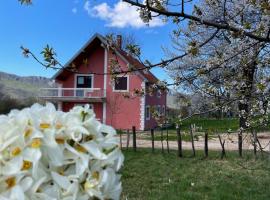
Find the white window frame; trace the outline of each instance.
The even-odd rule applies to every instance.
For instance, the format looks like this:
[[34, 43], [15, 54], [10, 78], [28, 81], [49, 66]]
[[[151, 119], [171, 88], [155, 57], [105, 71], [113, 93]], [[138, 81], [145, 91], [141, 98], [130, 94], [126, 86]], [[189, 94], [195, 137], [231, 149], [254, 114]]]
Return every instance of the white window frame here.
[[[151, 116], [150, 106], [148, 104], [145, 108], [145, 114], [146, 120], [150, 120]], [[148, 113], [147, 115], [147, 108], [149, 111], [149, 116], [147, 118]]]
[[[91, 80], [91, 88], [90, 89], [93, 88], [94, 88], [94, 75], [92, 74], [75, 74], [74, 79], [74, 88], [77, 88], [77, 77], [79, 76], [83, 76], [92, 77]], [[90, 88], [82, 88], [84, 89], [88, 89]]]
[[129, 92], [129, 75], [123, 75], [125, 76], [121, 75], [119, 75], [115, 77], [127, 77], [127, 90], [115, 90], [115, 84], [113, 81], [113, 92]]

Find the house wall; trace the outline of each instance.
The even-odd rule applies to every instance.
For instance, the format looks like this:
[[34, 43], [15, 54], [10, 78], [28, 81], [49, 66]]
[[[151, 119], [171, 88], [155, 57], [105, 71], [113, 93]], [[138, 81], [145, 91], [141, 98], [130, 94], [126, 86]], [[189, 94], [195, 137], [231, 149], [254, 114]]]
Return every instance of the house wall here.
[[[93, 72], [102, 74], [104, 71], [104, 48], [100, 46], [98, 46], [94, 48], [90, 54], [89, 52], [87, 57], [86, 57], [88, 61], [87, 65], [81, 63], [78, 67], [79, 74], [81, 73], [85, 74]], [[63, 88], [72, 88], [76, 87], [75, 83], [76, 79], [75, 78], [76, 74], [74, 73], [69, 73], [65, 78], [65, 79], [61, 81], [56, 79], [56, 82], [62, 85]], [[98, 88], [103, 89], [104, 87], [104, 79], [103, 75], [98, 75], [94, 74], [93, 77], [93, 88]], [[103, 116], [103, 110], [102, 103], [90, 103], [88, 104], [93, 104], [94, 110], [96, 117], [102, 120]], [[73, 108], [75, 104], [83, 104], [81, 103], [83, 102], [63, 102], [62, 109], [66, 112]], [[82, 103], [87, 103], [86, 101]]]
[[[156, 110], [156, 106], [160, 105], [163, 113], [163, 106], [165, 106], [165, 111], [166, 109], [166, 96], [167, 96], [166, 92], [162, 93], [160, 97], [159, 98], [156, 91], [155, 93], [151, 95], [147, 94], [145, 98], [145, 106], [155, 107]], [[150, 118], [148, 121], [145, 117], [145, 128], [146, 130], [149, 129], [156, 127], [158, 125], [155, 119], [153, 118], [152, 114], [150, 114]]]
[[[113, 85], [110, 76], [98, 75], [94, 74], [93, 88], [104, 88], [104, 82], [106, 83], [106, 96], [105, 103], [92, 103], [94, 107], [94, 112], [96, 113], [96, 117], [100, 119], [105, 119], [105, 123], [112, 126], [117, 129], [131, 129], [134, 125], [137, 130], [153, 128], [157, 125], [154, 119], [146, 120], [141, 124], [141, 115], [143, 108], [141, 108], [142, 102], [142, 98], [140, 97], [132, 96], [134, 89], [141, 89], [143, 84], [142, 83], [144, 78], [137, 72], [129, 75], [129, 86], [128, 90], [130, 96], [132, 97], [128, 99], [123, 97], [124, 92], [119, 92], [113, 91]], [[104, 62], [108, 60], [107, 69], [109, 69], [110, 63], [110, 59], [115, 59], [115, 54], [114, 56], [110, 50], [107, 54], [104, 54], [106, 50], [100, 46], [96, 46], [91, 52], [87, 53], [88, 65], [83, 64], [79, 65], [78, 68], [79, 73], [88, 73], [95, 72], [100, 74], [104, 73]], [[153, 97], [147, 95], [145, 98], [145, 105], [155, 106], [156, 105], [166, 105], [166, 95], [162, 95], [161, 98]], [[71, 73], [66, 76], [64, 80], [56, 80], [57, 83], [62, 84], [62, 88], [74, 88], [75, 84], [75, 73]], [[75, 104], [81, 102], [63, 102], [62, 109], [63, 107], [63, 111], [69, 111]], [[122, 69], [127, 69], [127, 63], [125, 60], [118, 56], [117, 60]], [[105, 59], [104, 58], [105, 55], [109, 58]], [[103, 80], [106, 76], [106, 81]]]
[[[95, 115], [96, 113], [96, 118], [100, 121], [102, 122], [103, 114], [102, 105], [103, 107], [102, 103], [90, 103], [88, 104], [92, 104]], [[63, 107], [62, 107], [64, 112], [68, 112], [70, 110], [77, 104], [87, 104], [87, 102], [63, 102]]]
[[[123, 97], [124, 92], [119, 92], [113, 91], [113, 85], [110, 76], [107, 76], [107, 88], [106, 109], [107, 113], [106, 120], [106, 124], [110, 125], [117, 129], [131, 129], [133, 125], [139, 130], [141, 129], [140, 122], [140, 97], [133, 97], [128, 99]], [[129, 74], [129, 85], [128, 89], [130, 95], [136, 89], [141, 89], [142, 78], [135, 74]], [[125, 60], [118, 57], [118, 62], [122, 69], [127, 69]], [[114, 56], [110, 51], [108, 54], [109, 60], [115, 58], [115, 54]]]
[[[103, 73], [104, 71], [104, 48], [100, 46], [98, 46], [86, 57], [88, 61], [88, 63], [87, 65], [83, 64], [81, 64], [77, 67], [79, 72], [78, 74], [83, 73], [89, 73], [90, 75], [90, 72]], [[70, 74], [66, 76], [65, 80], [62, 81], [56, 80], [56, 82], [62, 84], [62, 87], [65, 88], [74, 88], [75, 84], [75, 73], [70, 73]], [[103, 75], [99, 75], [95, 74], [93, 76], [94, 79], [93, 84], [93, 88], [100, 88], [102, 89], [104, 85], [104, 80]]]

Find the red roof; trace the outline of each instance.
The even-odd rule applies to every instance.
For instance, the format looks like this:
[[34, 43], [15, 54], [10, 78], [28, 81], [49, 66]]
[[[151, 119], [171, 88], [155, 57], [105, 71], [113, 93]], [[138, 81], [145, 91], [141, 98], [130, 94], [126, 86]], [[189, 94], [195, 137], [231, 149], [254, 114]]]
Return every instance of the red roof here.
[[[86, 49], [90, 49], [91, 47], [91, 46], [95, 45], [98, 40], [103, 43], [105, 44], [107, 43], [105, 38], [102, 36], [98, 34], [95, 34], [77, 53], [69, 60], [65, 66], [66, 67], [70, 65], [73, 61], [79, 58], [82, 53], [86, 51]], [[147, 67], [137, 59], [130, 55], [126, 52], [123, 50], [119, 48], [117, 48], [117, 52], [123, 57], [134, 67], [138, 68], [139, 69]], [[154, 83], [158, 81], [158, 78], [153, 75], [150, 71], [142, 70], [138, 70], [150, 83]], [[53, 79], [55, 79], [60, 76], [65, 76], [66, 73], [71, 73], [68, 71], [63, 70], [65, 69], [60, 69], [53, 77]]]

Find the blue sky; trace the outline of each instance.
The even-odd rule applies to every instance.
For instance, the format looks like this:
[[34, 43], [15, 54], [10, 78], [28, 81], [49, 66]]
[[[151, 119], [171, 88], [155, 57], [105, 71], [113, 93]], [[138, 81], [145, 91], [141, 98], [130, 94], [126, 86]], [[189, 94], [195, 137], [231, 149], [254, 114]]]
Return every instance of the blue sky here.
[[[168, 46], [170, 42], [169, 34], [172, 29], [172, 25], [168, 24], [163, 24], [159, 18], [150, 24], [150, 27], [144, 26], [141, 22], [137, 21], [135, 14], [116, 0], [105, 1], [103, 0], [93, 0], [89, 1], [81, 0], [45, 0], [34, 0], [33, 6], [23, 6], [19, 4], [17, 0], [0, 1], [0, 25], [1, 29], [0, 34], [0, 71], [26, 76], [33, 75], [51, 77], [56, 71], [43, 68], [31, 58], [26, 59], [22, 56], [20, 46], [22, 45], [30, 49], [38, 55], [39, 53], [46, 44], [52, 45], [56, 51], [59, 59], [62, 63], [67, 62], [73, 55], [93, 34], [97, 32], [103, 34], [110, 32], [133, 33], [142, 48], [143, 57], [153, 62], [158, 62], [163, 56], [162, 45]], [[169, 77], [161, 70], [153, 68], [152, 72], [158, 77], [163, 80]]]

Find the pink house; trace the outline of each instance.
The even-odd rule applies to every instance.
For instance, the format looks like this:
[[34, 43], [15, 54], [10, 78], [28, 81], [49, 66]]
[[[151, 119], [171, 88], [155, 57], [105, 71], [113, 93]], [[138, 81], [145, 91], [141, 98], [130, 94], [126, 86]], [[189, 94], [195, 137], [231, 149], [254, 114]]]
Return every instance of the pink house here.
[[[89, 104], [95, 112], [96, 116], [101, 122], [112, 126], [117, 129], [130, 129], [134, 126], [139, 130], [154, 128], [157, 124], [151, 113], [153, 106], [161, 115], [165, 115], [166, 111], [166, 93], [157, 92], [152, 95], [146, 95], [140, 96], [134, 95], [134, 89], [146, 90], [149, 85], [158, 81], [158, 80], [151, 72], [139, 71], [117, 76], [116, 81], [112, 81], [109, 71], [110, 63], [111, 59], [117, 59], [119, 67], [123, 70], [127, 70], [129, 66], [140, 68], [144, 66], [139, 61], [126, 53], [121, 47], [122, 40], [121, 36], [117, 36], [117, 41], [113, 50], [109, 47], [106, 39], [99, 34], [95, 34], [68, 62], [65, 66], [76, 66], [77, 72], [75, 73], [68, 70], [60, 70], [52, 78], [57, 84], [59, 88], [42, 88], [42, 98], [57, 104], [59, 110], [67, 111], [76, 105], [80, 105]], [[131, 97], [126, 99], [125, 94], [129, 94]]]

